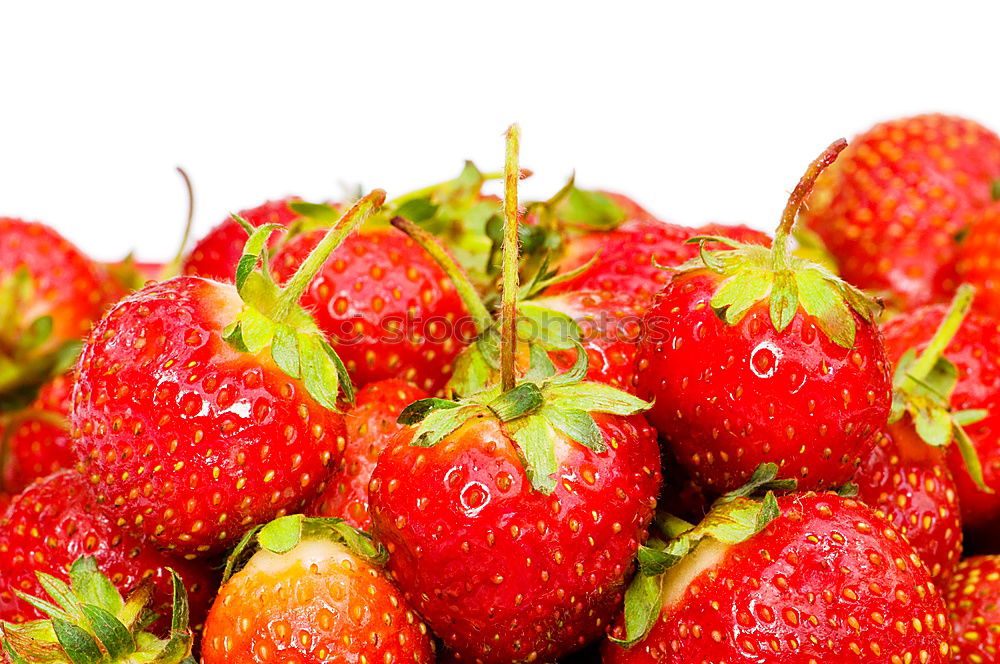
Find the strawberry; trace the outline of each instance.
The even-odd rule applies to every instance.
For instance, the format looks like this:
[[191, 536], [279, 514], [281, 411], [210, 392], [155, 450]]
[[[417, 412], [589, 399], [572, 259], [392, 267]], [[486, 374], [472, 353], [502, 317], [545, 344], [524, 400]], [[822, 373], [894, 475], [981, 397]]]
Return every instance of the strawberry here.
[[81, 340], [101, 315], [109, 296], [106, 274], [100, 267], [54, 230], [40, 223], [0, 217], [0, 410], [23, 405], [31, 401], [38, 386], [49, 378], [70, 367]]
[[943, 601], [916, 553], [903, 537], [864, 504], [833, 494], [803, 493], [774, 498], [770, 493], [762, 503], [737, 495], [726, 496], [697, 528], [667, 518], [669, 526], [681, 532], [668, 543], [655, 541], [639, 555], [644, 565], [627, 593], [624, 623], [619, 623], [603, 650], [604, 664], [764, 661], [786, 664], [813, 664], [819, 662], [860, 662], [875, 664], [902, 662], [949, 663], [950, 626]]
[[120, 591], [127, 593], [137, 590], [145, 580], [151, 581], [155, 589], [154, 608], [161, 613], [170, 606], [172, 568], [180, 575], [190, 595], [192, 626], [200, 625], [211, 603], [217, 582], [213, 571], [208, 566], [173, 557], [120, 530], [115, 523], [89, 505], [87, 482], [72, 471], [64, 470], [38, 481], [16, 497], [0, 519], [0, 566], [4, 571], [0, 581], [0, 620], [16, 623], [42, 618], [42, 613], [15, 593], [40, 594], [43, 589], [39, 584], [36, 573], [60, 575], [71, 569], [74, 560], [82, 556], [92, 556], [103, 573], [109, 577]]
[[1000, 253], [1000, 175], [994, 183], [994, 202], [983, 209], [979, 216], [960, 245], [957, 264], [957, 270], [961, 280], [975, 286], [978, 292], [977, 305], [980, 310], [994, 316], [1000, 316], [1000, 266], [997, 262], [997, 257]]
[[838, 260], [842, 277], [859, 287], [885, 293], [896, 307], [905, 309], [947, 299], [956, 287], [955, 264], [959, 244], [956, 239], [989, 203], [991, 182], [1000, 177], [1000, 137], [972, 120], [933, 114], [900, 119], [876, 125], [856, 138], [834, 166], [821, 177], [803, 215], [803, 225], [818, 234]]
[[351, 387], [342, 363], [325, 341], [314, 320], [295, 303], [330, 253], [385, 197], [379, 189], [355, 205], [282, 290], [271, 281], [266, 265], [255, 271], [273, 227], [265, 225], [250, 237], [233, 285], [196, 277], [179, 277], [144, 288], [116, 305], [95, 329], [80, 358], [70, 428], [77, 457], [97, 504], [123, 527], [151, 538], [158, 545], [190, 556], [207, 555], [229, 548], [248, 527], [303, 508], [323, 489], [345, 445], [343, 416], [337, 411], [340, 388], [350, 401]]
[[962, 533], [956, 483], [941, 451], [922, 440], [909, 421], [890, 425], [884, 433], [879, 434], [875, 448], [852, 479], [859, 488], [857, 497], [874, 509], [910, 542], [935, 581], [939, 583], [949, 578], [962, 556]]
[[1000, 556], [984, 555], [966, 559], [959, 564], [944, 593], [954, 633], [952, 642], [953, 662], [957, 664], [993, 664], [1000, 661], [1000, 596]]
[[379, 456], [392, 437], [404, 427], [396, 422], [403, 410], [412, 403], [428, 397], [427, 393], [402, 380], [386, 380], [370, 384], [357, 393], [355, 404], [345, 413], [346, 443], [339, 464], [330, 483], [307, 513], [311, 516], [341, 518], [350, 526], [363, 530], [371, 530], [371, 520], [368, 510], [368, 485]]
[[43, 572], [37, 572], [37, 584], [45, 589], [52, 601], [46, 601], [39, 597], [24, 597], [49, 617], [23, 625], [3, 624], [3, 644], [6, 654], [17, 664], [29, 662], [127, 664], [135, 662], [156, 662], [160, 664], [192, 664], [193, 632], [188, 623], [188, 599], [182, 580], [175, 572], [170, 571], [172, 594], [170, 629], [167, 638], [161, 639], [145, 629], [157, 616], [150, 611], [151, 586], [145, 583], [124, 599], [111, 581], [99, 569], [94, 557], [80, 557], [69, 568], [69, 583]]
[[[1000, 428], [1000, 338], [1000, 320], [973, 309], [950, 336], [947, 343], [935, 351], [952, 369], [932, 373], [949, 378], [949, 383], [935, 388], [946, 397], [949, 409], [965, 418], [957, 442], [967, 440], [975, 455], [958, 445], [950, 447], [947, 453], [948, 465], [957, 484], [963, 526], [993, 539], [992, 532], [1000, 521], [1000, 470], [1000, 448], [997, 441]], [[944, 305], [928, 305], [893, 318], [883, 326], [886, 348], [890, 358], [897, 363], [906, 355], [927, 350], [935, 336], [935, 332], [948, 317], [948, 307]], [[982, 482], [991, 492], [977, 485], [980, 473]], [[978, 459], [982, 461], [982, 468], [978, 469]]]
[[[281, 518], [251, 533], [229, 562], [226, 579], [209, 615], [204, 632], [202, 664], [294, 662], [298, 664], [318, 664], [322, 662], [350, 662], [431, 664], [434, 660], [434, 649], [428, 630], [381, 569], [386, 554], [363, 534], [337, 519], [309, 519], [298, 515]], [[241, 570], [229, 576], [235, 564], [252, 553]]]
[[661, 481], [655, 434], [638, 413], [648, 405], [609, 386], [578, 381], [586, 372], [587, 353], [580, 352], [571, 371], [553, 376], [551, 367], [535, 365], [519, 383], [515, 375], [515, 313], [517, 309], [517, 146], [519, 133], [516, 126], [508, 130], [500, 358], [501, 384], [457, 402], [433, 399], [416, 402], [405, 410], [400, 421], [415, 426], [401, 431], [380, 456], [369, 488], [375, 537], [389, 550], [388, 568], [396, 582], [445, 645], [463, 661], [483, 663], [550, 661], [577, 650], [602, 635], [618, 607], [635, 553], [650, 520]]
[[[413, 240], [391, 229], [375, 228], [347, 238], [303, 295], [300, 305], [314, 313], [317, 322], [346, 363], [349, 373], [360, 386], [389, 378], [406, 380], [431, 393], [440, 392], [451, 373], [453, 360], [466, 342], [462, 323], [467, 315], [461, 299], [444, 272]], [[288, 279], [322, 236], [321, 230], [295, 236], [274, 256], [274, 271], [279, 282]]]
[[[198, 241], [181, 263], [181, 274], [232, 282], [246, 241], [246, 234], [237, 221], [230, 218], [221, 222], [206, 235]], [[292, 204], [298, 202], [300, 198], [294, 196], [278, 200], [268, 201], [256, 207], [240, 211], [238, 215], [255, 228], [270, 224], [276, 224], [287, 228], [302, 217], [294, 208]], [[278, 237], [274, 235], [267, 245], [272, 248], [276, 245]]]
[[73, 378], [71, 374], [64, 374], [56, 377], [41, 387], [35, 400], [27, 407], [0, 417], [0, 440], [2, 444], [2, 487], [9, 492], [18, 493], [35, 480], [73, 465], [67, 421], [71, 405]]
[[803, 489], [821, 489], [843, 485], [870, 451], [876, 434], [885, 425], [891, 404], [891, 376], [871, 300], [818, 265], [787, 254], [786, 243], [799, 206], [819, 171], [834, 160], [845, 142], [835, 142], [811, 166], [790, 197], [772, 249], [726, 240], [734, 249], [707, 252], [680, 267], [647, 312], [637, 354], [637, 395], [655, 403], [647, 415], [671, 453], [705, 492], [716, 495], [741, 485], [759, 464], [774, 460], [785, 475], [797, 477]]

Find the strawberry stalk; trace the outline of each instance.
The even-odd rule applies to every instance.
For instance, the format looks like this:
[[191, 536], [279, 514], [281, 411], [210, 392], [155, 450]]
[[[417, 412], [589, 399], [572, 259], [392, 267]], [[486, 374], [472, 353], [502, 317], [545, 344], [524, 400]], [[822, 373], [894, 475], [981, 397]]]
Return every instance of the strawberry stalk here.
[[971, 307], [975, 294], [975, 288], [968, 284], [962, 284], [957, 290], [947, 313], [937, 329], [928, 345], [916, 360], [907, 373], [911, 377], [920, 381], [924, 380], [938, 361], [960, 328]]
[[174, 257], [168, 264], [164, 266], [159, 276], [162, 280], [176, 275], [180, 273], [180, 268], [185, 256], [185, 252], [190, 238], [194, 216], [194, 197], [193, 186], [190, 178], [183, 168], [177, 167], [176, 169], [183, 181], [188, 199], [188, 208], [186, 220], [180, 244]]
[[316, 245], [282, 289], [275, 306], [274, 317], [283, 321], [297, 304], [302, 295], [331, 254], [344, 240], [349, 235], [362, 225], [385, 200], [385, 190], [376, 189], [356, 202], [333, 228], [329, 230], [320, 242]]
[[520, 135], [520, 127], [515, 123], [508, 128], [506, 135], [506, 149], [503, 210], [504, 218], [504, 236], [502, 262], [502, 300], [500, 317], [501, 323], [501, 354], [500, 367], [501, 389], [505, 392], [514, 388], [516, 383], [515, 365], [517, 315], [517, 298], [519, 285], [518, 262], [518, 182], [520, 171], [518, 163]]
[[411, 221], [402, 217], [394, 217], [390, 223], [399, 230], [405, 233], [436, 261], [451, 281], [470, 315], [473, 319], [477, 336], [481, 335], [489, 329], [493, 322], [492, 315], [483, 302], [477, 290], [466, 273], [432, 234]]

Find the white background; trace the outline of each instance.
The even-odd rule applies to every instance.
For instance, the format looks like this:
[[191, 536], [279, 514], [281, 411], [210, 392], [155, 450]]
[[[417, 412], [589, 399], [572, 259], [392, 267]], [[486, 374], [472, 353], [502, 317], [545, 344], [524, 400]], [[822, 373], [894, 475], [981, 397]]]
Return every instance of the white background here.
[[575, 167], [580, 183], [628, 192], [666, 218], [683, 223], [742, 221], [767, 229], [775, 224], [787, 193], [807, 163], [835, 137], [853, 135], [879, 120], [924, 111], [958, 112], [1000, 129], [1000, 2], [785, 2], [693, 3], [537, 2], [236, 2], [6, 3], [0, 6], [0, 213], [48, 221], [98, 258], [113, 259], [135, 248], [140, 258], [169, 258], [176, 244], [187, 201], [173, 166], [184, 165], [196, 182], [198, 235], [232, 211], [292, 192], [315, 199], [337, 196], [344, 185], [382, 186], [392, 194], [455, 175], [466, 157], [489, 169], [502, 163], [502, 130], [514, 119], [523, 125], [522, 163], [538, 174], [523, 186], [524, 196], [546, 197]]

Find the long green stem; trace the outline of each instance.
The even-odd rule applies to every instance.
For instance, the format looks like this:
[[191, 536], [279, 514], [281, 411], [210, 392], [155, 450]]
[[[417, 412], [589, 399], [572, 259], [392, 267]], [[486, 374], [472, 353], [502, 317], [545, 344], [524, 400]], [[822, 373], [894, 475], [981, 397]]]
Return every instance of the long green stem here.
[[356, 202], [326, 234], [323, 238], [312, 250], [283, 288], [275, 307], [275, 318], [281, 320], [286, 317], [299, 300], [308, 286], [334, 250], [384, 203], [386, 194], [384, 190], [376, 189]]
[[438, 264], [446, 274], [454, 285], [467, 310], [474, 320], [477, 335], [481, 335], [491, 326], [493, 321], [492, 316], [484, 304], [478, 292], [465, 272], [437, 240], [435, 236], [411, 221], [401, 217], [395, 217], [390, 222], [393, 226], [405, 233], [424, 249]]
[[500, 370], [501, 386], [504, 392], [514, 388], [516, 383], [515, 366], [517, 315], [517, 298], [519, 286], [518, 261], [518, 182], [520, 175], [518, 160], [519, 156], [520, 128], [515, 122], [508, 129], [506, 135], [506, 149], [503, 210], [504, 216], [504, 234], [502, 264], [501, 344]]
[[812, 162], [790, 195], [782, 216], [781, 222], [776, 232], [772, 251], [773, 263], [776, 269], [784, 269], [787, 265], [788, 241], [800, 209], [804, 201], [813, 188], [820, 173], [835, 161], [840, 152], [847, 147], [847, 141], [841, 138], [835, 141], [818, 157]]
[[188, 199], [188, 207], [187, 216], [180, 244], [172, 260], [166, 265], [162, 269], [159, 274], [159, 280], [163, 280], [179, 274], [182, 262], [183, 262], [192, 229], [194, 216], [195, 202], [192, 182], [184, 169], [180, 167], [176, 167], [177, 172], [179, 173], [183, 181], [186, 191]]
[[954, 336], [960, 328], [971, 307], [975, 294], [975, 288], [968, 284], [962, 284], [957, 290], [947, 313], [935, 332], [930, 342], [911, 367], [907, 374], [913, 378], [920, 380], [925, 379], [952, 340]]

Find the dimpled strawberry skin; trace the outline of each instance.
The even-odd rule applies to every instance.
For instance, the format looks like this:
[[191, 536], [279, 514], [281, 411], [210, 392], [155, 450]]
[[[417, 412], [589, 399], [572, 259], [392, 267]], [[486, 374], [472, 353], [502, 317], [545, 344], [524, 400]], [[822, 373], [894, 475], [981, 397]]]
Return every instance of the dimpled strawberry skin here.
[[[190, 276], [200, 276], [221, 281], [233, 281], [237, 265], [248, 237], [247, 233], [235, 220], [227, 218], [211, 230], [207, 235], [197, 242], [185, 258], [181, 267], [181, 273]], [[256, 228], [266, 224], [277, 224], [287, 227], [301, 217], [288, 205], [298, 200], [297, 196], [279, 200], [268, 201], [257, 207], [240, 211], [239, 215]], [[273, 248], [282, 238], [281, 233], [275, 233], [269, 240], [269, 246]]]
[[[995, 202], [984, 209], [966, 237], [960, 245], [957, 268], [961, 281], [969, 283], [977, 288], [976, 306], [980, 310], [995, 316], [1000, 316], [1000, 202]], [[996, 179], [1000, 182], [1000, 173]]]
[[51, 340], [58, 342], [82, 338], [100, 316], [107, 302], [110, 288], [105, 272], [77, 248], [51, 228], [39, 223], [0, 216], [0, 284], [20, 269], [26, 269], [33, 282], [32, 304], [25, 313], [28, 322], [38, 316], [51, 315], [53, 326]]
[[[972, 310], [966, 317], [943, 355], [957, 367], [959, 376], [952, 398], [953, 410], [984, 409], [988, 411], [987, 416], [978, 422], [963, 426], [980, 458], [986, 485], [1000, 491], [1000, 321]], [[970, 477], [956, 445], [950, 445], [947, 454], [947, 462], [957, 484], [963, 527], [993, 532], [992, 525], [1000, 523], [1000, 493], [988, 493], [979, 489]], [[946, 305], [930, 305], [891, 319], [883, 327], [887, 351], [891, 360], [895, 363], [910, 347], [922, 352], [948, 310]]]
[[345, 551], [343, 555], [322, 560], [295, 561], [284, 569], [263, 572], [244, 568], [223, 585], [207, 620], [203, 645], [203, 664], [269, 664], [273, 663], [318, 664], [330, 662], [385, 664], [431, 664], [434, 660], [433, 645], [427, 628], [405, 602], [400, 593], [379, 569]]
[[514, 443], [493, 418], [474, 418], [433, 448], [410, 447], [411, 430], [404, 430], [381, 456], [370, 485], [375, 534], [390, 552], [388, 567], [406, 597], [448, 647], [460, 652], [465, 661], [491, 663], [548, 661], [578, 649], [603, 634], [620, 607], [633, 558], [651, 520], [661, 480], [655, 434], [640, 415], [627, 418], [593, 414], [610, 448], [599, 454], [569, 441], [561, 451], [557, 486], [549, 496], [532, 489]]
[[404, 408], [414, 402], [430, 395], [402, 380], [387, 380], [370, 384], [357, 393], [355, 404], [345, 413], [346, 443], [342, 457], [327, 487], [306, 513], [311, 516], [342, 518], [353, 527], [367, 531], [371, 530], [371, 520], [368, 510], [368, 486], [379, 456], [390, 441], [404, 426], [396, 422]]
[[303, 508], [324, 487], [344, 445], [343, 416], [321, 407], [309, 396], [301, 382], [284, 374], [271, 360], [269, 348], [254, 357], [234, 350], [221, 338], [222, 329], [237, 316], [242, 304], [233, 286], [195, 277], [179, 277], [144, 289], [117, 304], [97, 327], [81, 355], [70, 427], [80, 468], [91, 484], [91, 491], [101, 508], [124, 527], [151, 538], [157, 545], [195, 556], [219, 552], [234, 544], [248, 527]]
[[807, 664], [854, 662], [869, 664], [893, 664], [900, 662], [943, 664], [949, 661], [950, 626], [942, 598], [913, 549], [890, 525], [860, 502], [831, 495], [797, 494], [778, 499], [782, 514], [757, 535], [730, 547], [719, 562], [695, 576], [674, 606], [665, 608], [645, 639], [628, 650], [607, 642], [603, 652], [603, 664], [689, 664], [695, 662], [766, 662], [770, 664]]
[[861, 288], [889, 292], [900, 306], [907, 308], [946, 299], [956, 286], [955, 265], [958, 244], [955, 238], [990, 200], [990, 182], [1000, 176], [1000, 137], [971, 120], [941, 115], [923, 115], [880, 124], [854, 139], [829, 170], [822, 174], [811, 197], [803, 222], [820, 236], [838, 261], [842, 277]]
[[[457, 291], [440, 267], [410, 238], [395, 229], [378, 229], [349, 236], [333, 253], [300, 300], [302, 306], [313, 313], [317, 322], [347, 366], [349, 373], [358, 385], [394, 378], [406, 380], [433, 394], [441, 390], [452, 372], [452, 361], [472, 335], [472, 326]], [[318, 231], [293, 238], [274, 256], [273, 265], [277, 278], [282, 282], [290, 277], [323, 235]]]
[[874, 509], [904, 535], [917, 552], [938, 585], [952, 574], [962, 555], [962, 532], [956, 483], [945, 461], [944, 452], [921, 441], [909, 419], [905, 418], [878, 435], [875, 448], [852, 479], [859, 488], [858, 498]]
[[169, 556], [116, 527], [114, 523], [89, 505], [86, 481], [71, 470], [64, 470], [39, 480], [16, 498], [0, 519], [0, 566], [4, 571], [0, 584], [0, 619], [13, 622], [22, 622], [43, 617], [36, 609], [14, 595], [16, 590], [35, 596], [46, 596], [34, 572], [40, 571], [65, 579], [71, 564], [81, 555], [94, 556], [100, 569], [126, 594], [148, 578], [154, 582], [156, 589], [155, 609], [161, 616], [170, 616], [171, 580], [167, 567], [174, 569], [183, 579], [188, 593], [193, 626], [200, 626], [212, 601], [218, 583], [210, 566]]
[[71, 374], [58, 376], [42, 386], [36, 398], [26, 411], [15, 412], [5, 426], [12, 427], [8, 432], [4, 432], [4, 422], [0, 419], [0, 436], [8, 435], [3, 463], [3, 486], [6, 491], [18, 493], [35, 480], [63, 468], [72, 467], [75, 461], [70, 446], [69, 435], [65, 421], [70, 411], [73, 380]]
[[966, 559], [959, 564], [944, 593], [954, 631], [953, 642], [953, 663], [958, 664], [990, 664], [996, 662], [1000, 648], [1000, 556], [984, 555]]
[[708, 305], [719, 284], [715, 275], [704, 269], [678, 275], [656, 300], [647, 314], [637, 356], [638, 396], [656, 402], [646, 416], [696, 483], [713, 493], [739, 488], [761, 462], [777, 462], [780, 475], [797, 479], [801, 490], [837, 487], [849, 480], [874, 443], [874, 434], [886, 424], [891, 400], [891, 378], [879, 330], [853, 314], [857, 329], [854, 347], [847, 349], [833, 343], [801, 309], [783, 332], [775, 332], [765, 303], [756, 303], [739, 323], [728, 325]]

